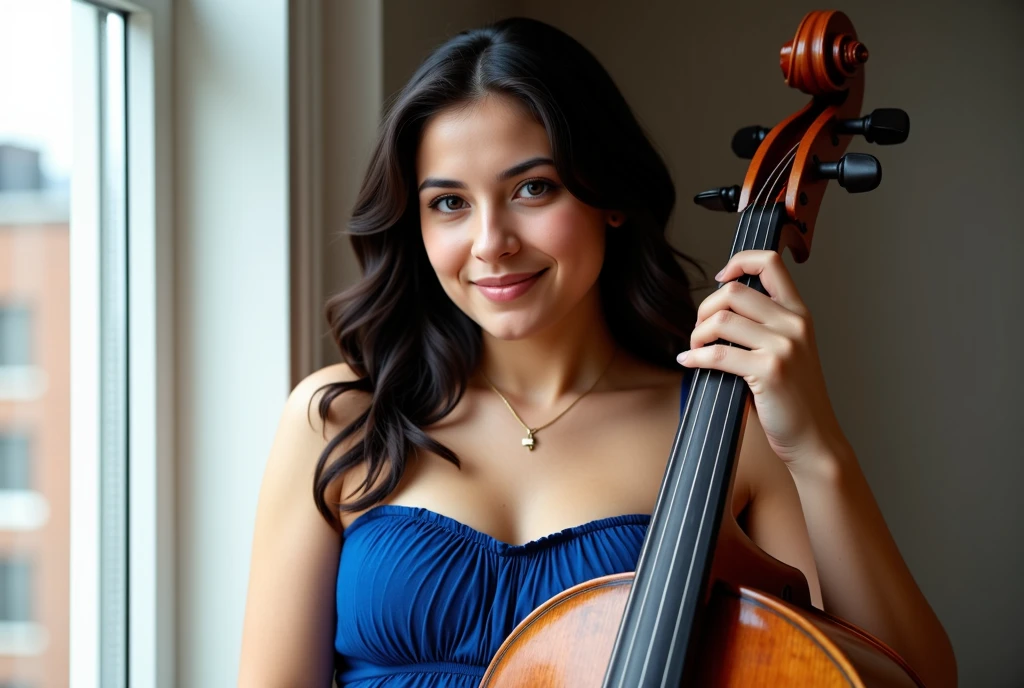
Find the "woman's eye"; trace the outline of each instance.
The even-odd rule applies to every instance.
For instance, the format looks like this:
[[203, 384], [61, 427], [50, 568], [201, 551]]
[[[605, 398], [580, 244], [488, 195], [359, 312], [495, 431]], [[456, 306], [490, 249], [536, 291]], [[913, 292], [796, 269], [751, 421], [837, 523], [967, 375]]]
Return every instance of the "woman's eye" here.
[[449, 203], [459, 202], [463, 202], [462, 199], [457, 196], [448, 195], [440, 197], [431, 202], [428, 207], [432, 209], [436, 208], [440, 208], [440, 212], [445, 213], [450, 213], [463, 209], [460, 207], [454, 207]]
[[545, 191], [554, 186], [551, 183], [543, 180], [533, 180], [528, 182], [521, 187], [522, 190], [527, 190], [529, 195], [525, 196], [527, 198], [537, 198], [544, 194]]

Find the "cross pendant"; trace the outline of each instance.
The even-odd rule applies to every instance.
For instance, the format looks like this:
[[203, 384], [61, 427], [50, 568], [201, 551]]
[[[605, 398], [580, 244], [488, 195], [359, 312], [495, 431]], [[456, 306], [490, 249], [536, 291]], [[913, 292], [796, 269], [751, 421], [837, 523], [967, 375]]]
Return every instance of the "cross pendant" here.
[[526, 438], [522, 439], [522, 445], [528, 449], [529, 451], [533, 451], [535, 445], [535, 441], [533, 437], [533, 431], [529, 430]]

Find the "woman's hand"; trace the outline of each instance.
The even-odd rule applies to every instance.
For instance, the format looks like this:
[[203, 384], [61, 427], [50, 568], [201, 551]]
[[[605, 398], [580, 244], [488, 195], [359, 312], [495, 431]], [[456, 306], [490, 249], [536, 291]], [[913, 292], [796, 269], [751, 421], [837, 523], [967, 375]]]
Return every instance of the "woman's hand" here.
[[[691, 339], [691, 350], [680, 354], [680, 363], [687, 367], [716, 369], [742, 377], [751, 389], [759, 420], [772, 448], [791, 470], [811, 466], [827, 457], [837, 442], [846, 442], [830, 403], [818, 356], [811, 317], [808, 309], [801, 299], [780, 254], [769, 250], [747, 250], [735, 254], [715, 279], [726, 284], [702, 301]], [[768, 296], [735, 280], [743, 274], [758, 275]], [[750, 350], [726, 345], [706, 345], [720, 338]]]

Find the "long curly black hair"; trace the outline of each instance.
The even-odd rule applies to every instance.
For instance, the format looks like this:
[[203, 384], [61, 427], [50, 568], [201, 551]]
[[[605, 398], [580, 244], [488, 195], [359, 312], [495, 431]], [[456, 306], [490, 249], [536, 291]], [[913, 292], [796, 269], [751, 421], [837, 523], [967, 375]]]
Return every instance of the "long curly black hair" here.
[[[675, 189], [666, 165], [648, 139], [616, 85], [597, 59], [571, 36], [538, 20], [511, 18], [457, 34], [433, 51], [389, 105], [347, 230], [362, 270], [362, 280], [326, 301], [325, 316], [342, 357], [358, 379], [327, 384], [317, 407], [325, 423], [333, 400], [350, 389], [368, 393], [370, 402], [363, 412], [329, 441], [316, 464], [313, 498], [324, 517], [339, 530], [338, 511], [361, 511], [385, 499], [399, 485], [408, 457], [423, 449], [461, 466], [457, 455], [421, 430], [447, 416], [459, 402], [481, 357], [481, 329], [446, 296], [429, 262], [422, 242], [416, 187], [415, 157], [424, 125], [442, 110], [493, 94], [509, 95], [524, 105], [546, 129], [558, 173], [568, 192], [594, 208], [620, 210], [627, 218], [621, 226], [607, 231], [606, 256], [598, 282], [603, 312], [617, 345], [639, 358], [667, 369], [678, 369], [674, 355], [686, 348], [697, 316], [691, 286], [678, 257], [707, 276], [700, 264], [669, 245], [664, 232], [675, 203]], [[353, 503], [327, 504], [327, 488], [352, 466], [367, 462], [367, 477], [355, 490], [363, 495]], [[332, 461], [338, 445], [358, 432], [362, 438]], [[385, 467], [387, 479], [371, 491]]]

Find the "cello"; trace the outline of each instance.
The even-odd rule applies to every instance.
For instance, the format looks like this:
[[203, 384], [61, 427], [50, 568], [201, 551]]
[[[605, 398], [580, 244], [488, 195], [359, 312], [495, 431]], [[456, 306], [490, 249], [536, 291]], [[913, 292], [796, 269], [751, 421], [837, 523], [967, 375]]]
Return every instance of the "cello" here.
[[[479, 687], [639, 688], [697, 686], [923, 687], [922, 681], [896, 652], [864, 630], [813, 607], [804, 574], [764, 553], [743, 534], [730, 509], [736, 459], [752, 396], [743, 378], [717, 370], [696, 369], [635, 571], [600, 577], [571, 587], [544, 603], [519, 623], [492, 658]], [[854, 134], [881, 145], [903, 143], [909, 133], [909, 117], [900, 109], [879, 109], [861, 118], [867, 48], [859, 41], [850, 19], [840, 11], [812, 11], [803, 18], [794, 37], [781, 48], [780, 65], [787, 84], [812, 96], [811, 101], [771, 129], [758, 126], [742, 128], [731, 141], [734, 153], [751, 160], [743, 184], [699, 193], [694, 201], [709, 209], [740, 213], [731, 255], [747, 249], [789, 250], [798, 264], [808, 259], [817, 213], [830, 179], [854, 194], [874, 189], [881, 181], [881, 166], [874, 156], [844, 152]], [[767, 294], [756, 275], [743, 275], [746, 284]]]

